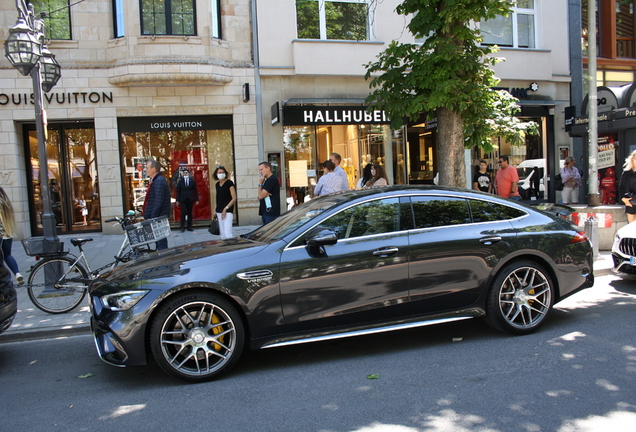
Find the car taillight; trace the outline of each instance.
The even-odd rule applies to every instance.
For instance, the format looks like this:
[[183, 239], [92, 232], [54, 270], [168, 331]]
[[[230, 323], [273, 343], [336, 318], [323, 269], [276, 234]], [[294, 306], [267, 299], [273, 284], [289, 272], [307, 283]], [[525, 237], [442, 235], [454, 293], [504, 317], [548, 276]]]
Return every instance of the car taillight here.
[[571, 245], [572, 244], [589, 241], [588, 240], [588, 238], [585, 232], [583, 231], [579, 231], [581, 232], [577, 232], [573, 237], [571, 241]]

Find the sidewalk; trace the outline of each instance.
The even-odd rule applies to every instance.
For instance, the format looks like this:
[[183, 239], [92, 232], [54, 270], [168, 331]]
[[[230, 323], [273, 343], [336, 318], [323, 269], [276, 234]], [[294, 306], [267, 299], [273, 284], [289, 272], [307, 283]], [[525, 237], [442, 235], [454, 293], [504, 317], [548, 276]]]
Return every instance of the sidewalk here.
[[[78, 307], [69, 313], [59, 314], [48, 314], [35, 307], [29, 299], [25, 286], [16, 286], [18, 297], [18, 312], [10, 328], [0, 335], [0, 343], [78, 334], [88, 334], [90, 325], [89, 317], [90, 313], [88, 304], [86, 300]], [[113, 260], [119, 249], [123, 240], [123, 235], [104, 235], [100, 233], [80, 233], [69, 235], [59, 235], [60, 240], [64, 242], [64, 248], [75, 255], [78, 249], [71, 245], [69, 238], [93, 238], [93, 241], [88, 243], [83, 247], [91, 268], [95, 269], [107, 264]], [[210, 235], [206, 228], [198, 228], [191, 232], [186, 230], [183, 234], [178, 230], [173, 230], [168, 240], [169, 247], [179, 246], [196, 242], [217, 239], [221, 237]], [[29, 275], [28, 271], [30, 267], [36, 263], [35, 258], [27, 256], [20, 241], [14, 241], [12, 252], [26, 281]], [[234, 227], [233, 234], [240, 235], [251, 231], [258, 226]]]
[[[31, 302], [24, 286], [16, 286], [18, 293], [18, 312], [12, 326], [0, 336], [0, 343], [81, 334], [89, 334], [89, 317], [90, 313], [87, 301], [69, 313], [55, 315], [46, 313], [36, 308]], [[65, 242], [65, 249], [73, 251], [73, 247], [68, 239], [75, 237], [90, 237], [95, 240], [85, 245], [85, 252], [89, 261], [91, 268], [97, 268], [110, 262], [116, 254], [121, 244], [122, 236], [112, 235], [103, 235], [99, 233], [90, 233], [85, 235], [61, 235], [60, 239]], [[208, 233], [207, 229], [199, 228], [192, 232], [173, 231], [169, 239], [169, 247], [177, 246], [219, 238]], [[594, 264], [595, 277], [611, 274], [612, 263], [611, 252], [602, 250]], [[14, 242], [12, 254], [16, 259], [26, 279], [28, 269], [35, 263], [35, 259], [26, 255], [20, 242]], [[234, 227], [234, 234], [239, 235], [252, 231], [257, 226], [247, 226], [243, 227]]]

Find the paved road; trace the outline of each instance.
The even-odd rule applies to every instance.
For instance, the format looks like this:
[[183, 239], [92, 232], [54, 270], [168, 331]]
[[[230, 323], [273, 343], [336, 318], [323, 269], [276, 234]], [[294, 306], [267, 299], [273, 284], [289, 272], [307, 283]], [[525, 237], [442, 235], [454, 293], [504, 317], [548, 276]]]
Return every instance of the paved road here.
[[[517, 338], [492, 330], [479, 319], [438, 326], [332, 342], [249, 352], [223, 380], [190, 386], [165, 376], [156, 366], [119, 369], [99, 361], [89, 336], [0, 344], [0, 376], [3, 398], [2, 430], [13, 431], [117, 431], [187, 430], [325, 432], [522, 431], [635, 431], [636, 416], [636, 282], [605, 276], [597, 278], [595, 287], [582, 292], [559, 304], [549, 322], [537, 333]], [[367, 379], [369, 374], [379, 374], [379, 379]]]

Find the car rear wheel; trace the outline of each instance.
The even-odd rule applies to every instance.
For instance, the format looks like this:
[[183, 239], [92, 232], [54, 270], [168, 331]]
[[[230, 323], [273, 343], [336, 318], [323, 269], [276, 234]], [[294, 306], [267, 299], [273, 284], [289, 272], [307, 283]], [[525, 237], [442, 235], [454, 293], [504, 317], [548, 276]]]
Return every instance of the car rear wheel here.
[[552, 307], [553, 299], [553, 285], [549, 275], [541, 266], [530, 261], [518, 261], [508, 265], [498, 274], [488, 295], [487, 308], [487, 320], [491, 326], [499, 330], [513, 334], [528, 334], [538, 329], [546, 319]]
[[170, 375], [186, 381], [197, 382], [210, 380], [229, 370], [237, 361], [242, 351], [244, 342], [244, 326], [240, 316], [233, 305], [226, 299], [214, 293], [202, 291], [189, 291], [177, 295], [160, 308], [151, 326], [150, 345], [153, 356], [161, 368]]

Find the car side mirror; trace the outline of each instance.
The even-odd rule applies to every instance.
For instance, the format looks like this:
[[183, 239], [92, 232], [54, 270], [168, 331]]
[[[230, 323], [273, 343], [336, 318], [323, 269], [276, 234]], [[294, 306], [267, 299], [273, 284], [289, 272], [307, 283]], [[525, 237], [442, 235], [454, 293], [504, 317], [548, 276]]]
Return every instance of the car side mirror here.
[[323, 246], [336, 244], [338, 239], [336, 232], [327, 228], [316, 228], [308, 233], [305, 239], [309, 255], [313, 257], [322, 257], [326, 256], [326, 252]]
[[308, 233], [306, 237], [306, 244], [310, 246], [317, 246], [332, 245], [337, 243], [338, 238], [336, 232], [330, 229], [326, 228], [316, 228]]

